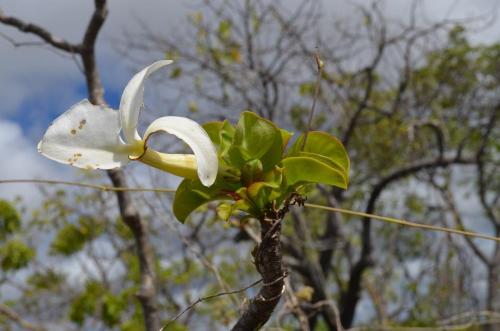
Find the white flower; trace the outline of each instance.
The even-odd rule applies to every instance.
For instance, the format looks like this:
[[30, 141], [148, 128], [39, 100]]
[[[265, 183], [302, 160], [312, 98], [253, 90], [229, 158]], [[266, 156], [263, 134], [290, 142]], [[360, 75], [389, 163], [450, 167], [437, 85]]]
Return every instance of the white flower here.
[[[152, 166], [186, 178], [194, 178], [198, 177], [205, 186], [209, 186], [214, 183], [217, 174], [218, 164], [216, 150], [206, 132], [199, 124], [185, 117], [168, 116], [159, 118], [153, 121], [146, 130], [143, 139], [137, 132], [138, 119], [140, 111], [143, 105], [144, 81], [151, 73], [173, 62], [168, 60], [164, 60], [155, 62], [138, 73], [130, 80], [124, 90], [118, 111], [106, 107], [93, 105], [88, 100], [84, 100], [74, 105], [67, 111], [56, 119], [48, 129], [38, 145], [38, 151], [50, 159], [84, 169], [111, 169], [123, 166], [133, 160], [137, 160]], [[191, 148], [194, 154], [166, 154], [155, 151], [147, 147], [147, 140], [153, 134], [161, 131], [172, 134], [181, 139]], [[124, 140], [119, 136], [122, 130]]]

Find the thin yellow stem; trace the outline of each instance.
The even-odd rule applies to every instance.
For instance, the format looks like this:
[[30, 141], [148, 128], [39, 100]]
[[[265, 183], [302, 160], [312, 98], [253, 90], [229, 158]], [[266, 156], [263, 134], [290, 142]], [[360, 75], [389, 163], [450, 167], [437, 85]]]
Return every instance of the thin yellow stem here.
[[30, 179], [11, 179], [7, 180], [0, 180], [0, 184], [19, 183], [30, 183], [51, 184], [60, 185], [75, 186], [96, 189], [104, 191], [119, 191], [142, 192], [155, 192], [172, 193], [176, 191], [176, 189], [166, 188], [144, 188], [136, 187], [138, 188], [122, 187], [115, 187], [106, 185], [94, 184], [90, 184], [77, 182], [54, 180]]
[[346, 214], [364, 217], [367, 217], [386, 222], [405, 226], [443, 232], [473, 237], [490, 240], [496, 241], [500, 242], [500, 237], [496, 237], [472, 232], [430, 225], [416, 223], [400, 219], [382, 216], [361, 212], [344, 209], [325, 206], [315, 204], [305, 203], [305, 207], [314, 208], [330, 211], [343, 213]]
[[[410, 227], [436, 231], [455, 234], [489, 240], [500, 242], [500, 237], [496, 237], [473, 232], [436, 226], [416, 223], [400, 219], [361, 212], [308, 203], [304, 203], [304, 207], [313, 208], [363, 217], [367, 217], [386, 222]], [[104, 185], [66, 181], [35, 179], [10, 179], [6, 180], [0, 180], [0, 184], [19, 183], [30, 183], [55, 184], [82, 187], [96, 189], [104, 191], [118, 191], [141, 192], [175, 193], [177, 189], [167, 188], [142, 188], [138, 187], [134, 188], [124, 187], [116, 187]]]

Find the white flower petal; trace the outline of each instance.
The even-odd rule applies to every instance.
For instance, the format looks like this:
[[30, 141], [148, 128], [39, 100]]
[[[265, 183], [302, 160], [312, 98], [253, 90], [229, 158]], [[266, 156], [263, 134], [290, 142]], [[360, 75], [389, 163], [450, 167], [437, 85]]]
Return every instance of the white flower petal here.
[[152, 134], [159, 131], [163, 131], [174, 135], [184, 141], [192, 150], [196, 158], [198, 176], [203, 185], [208, 186], [212, 185], [216, 179], [218, 168], [218, 159], [216, 149], [205, 130], [199, 124], [194, 121], [184, 117], [168, 116], [159, 118], [152, 122], [145, 132], [145, 141]]
[[72, 106], [68, 111], [57, 118], [47, 130], [44, 136], [38, 145], [38, 151], [47, 157], [59, 162], [87, 169], [110, 169], [122, 166], [129, 162], [128, 156], [130, 147], [124, 144], [119, 135], [120, 128], [118, 112], [111, 109], [93, 105], [86, 99]]
[[130, 144], [136, 141], [140, 141], [141, 139], [137, 131], [138, 119], [140, 111], [143, 105], [144, 85], [145, 80], [149, 75], [162, 67], [174, 62], [169, 60], [160, 60], [148, 66], [134, 76], [129, 82], [125, 88], [122, 95], [119, 108], [121, 124], [124, 134], [125, 140]]

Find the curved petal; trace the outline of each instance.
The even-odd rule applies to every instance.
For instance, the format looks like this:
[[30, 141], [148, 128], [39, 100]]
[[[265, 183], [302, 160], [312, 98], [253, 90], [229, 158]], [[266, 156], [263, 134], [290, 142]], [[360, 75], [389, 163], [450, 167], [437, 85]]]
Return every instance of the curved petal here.
[[140, 111], [143, 105], [144, 85], [145, 80], [150, 74], [174, 61], [168, 60], [160, 60], [148, 66], [134, 76], [129, 82], [125, 88], [122, 95], [119, 108], [121, 124], [124, 134], [125, 139], [128, 143], [139, 142], [141, 139], [137, 131], [138, 119]]
[[73, 106], [54, 121], [48, 129], [38, 145], [38, 151], [47, 157], [58, 162], [72, 165], [76, 167], [88, 169], [110, 169], [122, 166], [129, 162], [128, 156], [131, 148], [123, 143], [119, 135], [120, 130], [118, 112], [111, 109], [93, 105], [86, 99]]
[[197, 123], [185, 117], [168, 116], [159, 118], [152, 122], [145, 132], [145, 141], [152, 134], [159, 131], [163, 131], [174, 135], [184, 141], [192, 150], [196, 158], [198, 176], [203, 185], [208, 186], [212, 185], [216, 179], [218, 168], [218, 159], [216, 149], [205, 130]]

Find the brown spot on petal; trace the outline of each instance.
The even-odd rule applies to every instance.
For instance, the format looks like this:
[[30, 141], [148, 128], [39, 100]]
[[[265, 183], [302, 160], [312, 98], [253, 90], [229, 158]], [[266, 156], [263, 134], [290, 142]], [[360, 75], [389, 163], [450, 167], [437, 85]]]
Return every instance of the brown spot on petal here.
[[69, 132], [72, 134], [76, 134], [76, 130], [74, 129], [73, 129]]
[[86, 123], [86, 120], [84, 119], [82, 119], [79, 124], [78, 128], [81, 130]]

